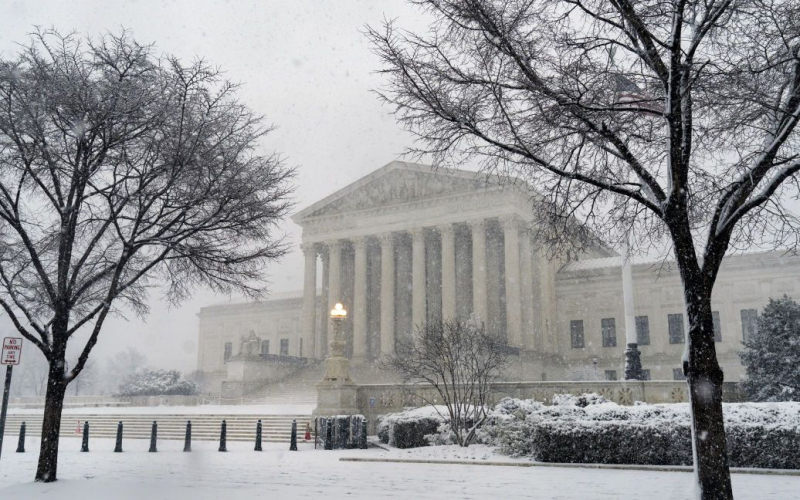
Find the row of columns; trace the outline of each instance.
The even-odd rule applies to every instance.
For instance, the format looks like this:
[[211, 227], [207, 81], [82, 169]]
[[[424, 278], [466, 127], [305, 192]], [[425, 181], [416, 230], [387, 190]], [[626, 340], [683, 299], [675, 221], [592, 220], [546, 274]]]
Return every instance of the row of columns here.
[[[533, 322], [532, 311], [523, 312], [523, 299], [529, 303], [533, 300], [531, 250], [530, 237], [520, 238], [521, 223], [513, 216], [500, 218], [504, 237], [506, 326], [508, 342], [511, 346], [522, 347], [522, 330], [523, 322], [532, 327]], [[318, 244], [306, 244], [302, 246], [305, 257], [303, 338], [307, 356], [324, 357], [325, 347], [322, 343], [327, 336], [315, 337], [316, 312], [317, 254], [322, 256], [323, 285], [322, 304], [327, 304], [328, 311], [340, 300], [342, 259], [342, 239]], [[393, 355], [395, 343], [395, 288], [394, 233], [385, 233], [377, 236], [381, 246], [380, 327], [381, 354]], [[367, 355], [367, 238], [362, 236], [350, 239], [354, 248], [354, 303], [347, 308], [351, 311], [353, 325], [353, 358], [362, 359]], [[472, 236], [472, 309], [477, 316], [485, 321], [488, 315], [486, 219], [468, 222]], [[454, 224], [436, 226], [441, 235], [442, 319], [448, 319], [456, 316], [456, 241]], [[412, 321], [414, 326], [424, 324], [426, 319], [426, 253], [424, 227], [410, 230], [412, 246], [411, 284], [412, 288]], [[326, 332], [327, 317], [323, 317], [320, 323]], [[521, 251], [526, 258], [520, 259]]]

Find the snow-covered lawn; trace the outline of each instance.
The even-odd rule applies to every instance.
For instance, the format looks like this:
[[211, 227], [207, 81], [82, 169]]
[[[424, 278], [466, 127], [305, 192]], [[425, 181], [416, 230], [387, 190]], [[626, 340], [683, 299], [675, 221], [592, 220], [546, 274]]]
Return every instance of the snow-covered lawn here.
[[[229, 453], [218, 453], [214, 442], [195, 442], [193, 453], [183, 453], [181, 441], [161, 441], [158, 453], [147, 453], [147, 440], [125, 440], [123, 454], [113, 453], [113, 439], [92, 439], [90, 453], [79, 453], [80, 439], [62, 438], [58, 483], [38, 484], [32, 482], [36, 464], [38, 439], [28, 439], [26, 454], [15, 454], [16, 439], [10, 438], [5, 441], [0, 467], [0, 498], [7, 500], [44, 498], [94, 500], [107, 499], [184, 500], [268, 498], [273, 499], [309, 498], [331, 500], [350, 498], [476, 499], [525, 498], [569, 500], [686, 499], [692, 498], [692, 475], [688, 473], [527, 467], [340, 462], [339, 457], [408, 458], [473, 458], [477, 462], [484, 460], [514, 460], [496, 455], [486, 447], [478, 446], [463, 450], [453, 447], [385, 451], [378, 449], [338, 451], [315, 451], [312, 445], [301, 443], [299, 452], [289, 452], [283, 444], [265, 444], [263, 453], [254, 452], [250, 443], [228, 442]], [[733, 483], [737, 500], [788, 499], [797, 498], [800, 487], [800, 477], [734, 474]]]

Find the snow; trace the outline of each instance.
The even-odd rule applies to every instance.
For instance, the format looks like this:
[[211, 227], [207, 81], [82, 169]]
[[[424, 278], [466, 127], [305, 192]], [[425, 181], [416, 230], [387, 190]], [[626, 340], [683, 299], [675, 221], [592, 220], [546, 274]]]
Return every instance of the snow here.
[[[311, 415], [315, 405], [200, 405], [196, 406], [114, 407], [80, 407], [64, 409], [63, 414], [97, 415], [112, 414], [110, 415], [124, 414], [183, 415], [181, 414], [227, 415]], [[8, 412], [15, 414], [43, 414], [43, 409], [9, 408]]]
[[[11, 500], [46, 498], [79, 498], [83, 500], [118, 499], [123, 500], [146, 499], [194, 500], [267, 498], [271, 499], [322, 498], [333, 500], [348, 498], [480, 499], [493, 498], [535, 498], [565, 500], [618, 500], [634, 498], [692, 499], [693, 483], [691, 474], [671, 472], [579, 469], [552, 467], [524, 467], [391, 463], [340, 462], [339, 457], [461, 459], [514, 461], [493, 453], [484, 446], [473, 446], [465, 450], [452, 446], [432, 447], [414, 450], [384, 450], [376, 448], [365, 450], [315, 451], [312, 444], [300, 443], [298, 452], [288, 452], [288, 445], [267, 443], [261, 453], [253, 452], [251, 443], [228, 442], [229, 453], [216, 452], [217, 443], [196, 441], [193, 453], [183, 453], [180, 441], [161, 441], [158, 453], [147, 453], [148, 440], [125, 440], [123, 453], [113, 453], [114, 441], [110, 439], [92, 439], [90, 453], [79, 453], [80, 439], [62, 438], [58, 483], [42, 484], [32, 483], [37, 458], [38, 440], [29, 438], [27, 454], [14, 454], [15, 440], [5, 440], [0, 472], [0, 498]], [[733, 486], [737, 500], [794, 499], [800, 489], [800, 476], [733, 474]]]

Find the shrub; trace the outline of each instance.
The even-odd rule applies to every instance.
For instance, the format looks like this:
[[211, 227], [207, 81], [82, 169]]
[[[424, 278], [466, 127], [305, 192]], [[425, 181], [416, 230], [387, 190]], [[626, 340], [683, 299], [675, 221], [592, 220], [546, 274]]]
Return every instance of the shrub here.
[[[501, 452], [514, 456], [528, 456], [543, 462], [663, 465], [692, 465], [691, 421], [688, 404], [620, 406], [611, 402], [602, 402], [593, 398], [557, 398], [558, 405], [548, 407], [535, 402], [506, 399], [496, 406], [482, 431]], [[779, 468], [800, 468], [800, 405], [789, 403], [779, 404], [724, 404], [724, 413], [730, 465], [740, 467]], [[592, 403], [580, 407], [586, 400]]]
[[[428, 446], [429, 442], [425, 436], [437, 434], [441, 425], [446, 423], [446, 419], [436, 412], [436, 408], [430, 407], [424, 407], [379, 417], [377, 424], [377, 433], [381, 442], [397, 448], [410, 448]], [[447, 411], [442, 407], [441, 411]]]
[[118, 391], [118, 395], [125, 396], [145, 396], [168, 395], [196, 395], [198, 392], [196, 384], [190, 381], [181, 379], [181, 374], [176, 370], [151, 370], [145, 369], [135, 373], [127, 378], [119, 387]]

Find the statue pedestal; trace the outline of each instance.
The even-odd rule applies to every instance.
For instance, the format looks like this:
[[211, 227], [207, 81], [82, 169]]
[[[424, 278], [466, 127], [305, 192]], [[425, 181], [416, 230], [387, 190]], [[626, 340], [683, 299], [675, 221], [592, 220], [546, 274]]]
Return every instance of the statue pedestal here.
[[359, 413], [357, 405], [357, 387], [350, 378], [349, 369], [349, 360], [343, 356], [345, 343], [340, 334], [341, 324], [334, 321], [335, 336], [330, 345], [331, 356], [326, 360], [326, 372], [324, 378], [316, 385], [317, 391], [317, 406], [313, 412], [314, 416], [354, 415]]
[[331, 381], [323, 380], [316, 385], [317, 391], [317, 406], [312, 413], [315, 416], [355, 415], [360, 413], [357, 404], [357, 387], [352, 381]]

